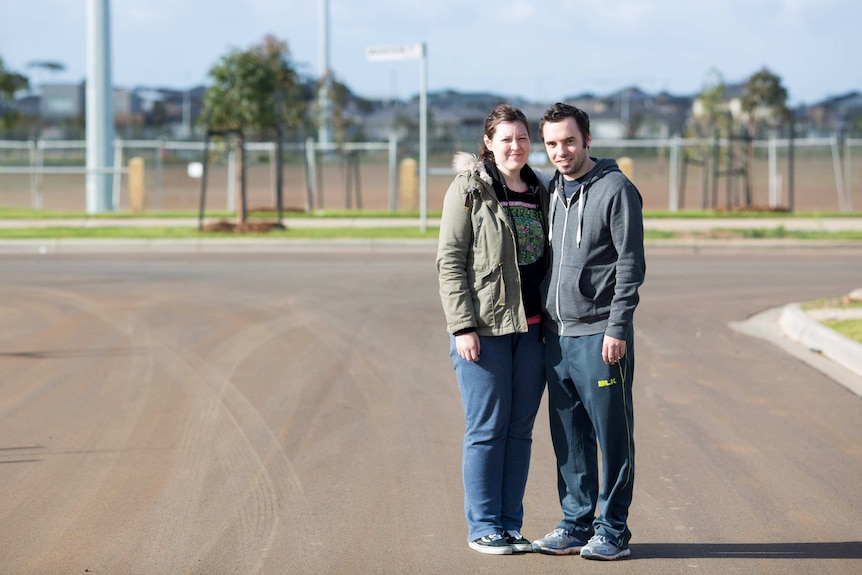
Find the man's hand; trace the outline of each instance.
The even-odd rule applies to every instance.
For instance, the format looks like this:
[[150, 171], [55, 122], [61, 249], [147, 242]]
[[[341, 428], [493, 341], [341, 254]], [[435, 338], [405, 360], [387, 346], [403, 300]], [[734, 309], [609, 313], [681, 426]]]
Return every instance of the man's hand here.
[[626, 341], [618, 339], [605, 335], [603, 339], [602, 354], [602, 358], [605, 363], [611, 365], [615, 364], [623, 358], [626, 352]]

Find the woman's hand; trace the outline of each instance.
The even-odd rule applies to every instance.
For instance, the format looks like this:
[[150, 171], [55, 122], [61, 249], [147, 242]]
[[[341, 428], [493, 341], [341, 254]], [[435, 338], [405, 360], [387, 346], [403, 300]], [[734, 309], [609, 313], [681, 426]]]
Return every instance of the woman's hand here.
[[455, 336], [456, 351], [460, 357], [467, 361], [476, 362], [479, 360], [480, 350], [480, 342], [478, 334], [474, 332], [464, 334]]

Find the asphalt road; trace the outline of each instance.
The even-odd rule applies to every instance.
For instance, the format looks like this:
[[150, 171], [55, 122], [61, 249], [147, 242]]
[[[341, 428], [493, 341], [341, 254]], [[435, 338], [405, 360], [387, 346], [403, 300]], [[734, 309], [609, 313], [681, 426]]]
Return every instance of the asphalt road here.
[[[635, 396], [637, 479], [631, 517], [633, 557], [611, 565], [532, 554], [493, 558], [467, 549], [460, 478], [461, 406], [449, 358], [431, 250], [241, 254], [2, 254], [0, 266], [0, 573], [20, 574], [547, 573], [859, 574], [862, 568], [862, 399], [766, 340], [745, 336], [729, 326], [769, 307], [850, 291], [862, 285], [862, 247], [819, 247], [793, 249], [649, 247], [647, 279], [637, 315]], [[536, 425], [523, 533], [537, 539], [559, 521], [552, 453], [544, 404]]]

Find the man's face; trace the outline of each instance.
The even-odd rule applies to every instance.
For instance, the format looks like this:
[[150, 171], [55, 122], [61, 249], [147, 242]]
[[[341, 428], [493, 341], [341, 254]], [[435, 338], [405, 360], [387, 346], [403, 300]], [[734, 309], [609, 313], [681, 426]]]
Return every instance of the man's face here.
[[542, 135], [546, 151], [550, 160], [556, 168], [566, 179], [573, 180], [587, 173], [593, 164], [589, 157], [588, 147], [592, 141], [589, 134], [585, 142], [574, 118], [570, 117], [558, 122], [548, 122], [544, 124]]

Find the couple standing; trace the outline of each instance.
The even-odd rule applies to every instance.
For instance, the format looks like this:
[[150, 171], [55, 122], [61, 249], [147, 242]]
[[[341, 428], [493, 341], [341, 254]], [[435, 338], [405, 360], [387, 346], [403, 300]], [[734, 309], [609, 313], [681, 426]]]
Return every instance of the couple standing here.
[[[632, 498], [634, 467], [632, 392], [634, 357], [632, 320], [645, 270], [641, 195], [622, 173], [614, 160], [591, 158], [589, 116], [579, 108], [559, 103], [548, 109], [540, 121], [541, 138], [556, 172], [551, 180], [527, 166], [530, 149], [529, 123], [521, 111], [508, 105], [497, 106], [486, 119], [479, 158], [459, 152], [453, 162], [457, 174], [444, 199], [437, 258], [441, 297], [450, 335], [450, 352], [459, 385], [466, 421], [463, 451], [463, 476], [469, 547], [479, 552], [497, 554], [532, 551], [558, 555], [578, 554], [591, 559], [614, 559], [629, 555], [628, 511]], [[521, 535], [524, 496], [531, 453], [532, 430], [546, 381], [548, 387], [550, 427], [557, 463], [558, 487], [563, 519], [551, 533], [532, 543]], [[599, 480], [598, 448], [603, 458]]]

